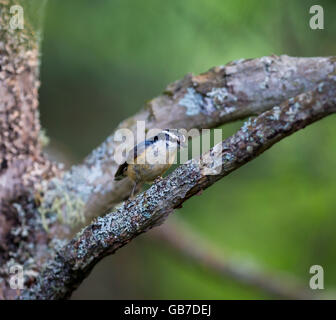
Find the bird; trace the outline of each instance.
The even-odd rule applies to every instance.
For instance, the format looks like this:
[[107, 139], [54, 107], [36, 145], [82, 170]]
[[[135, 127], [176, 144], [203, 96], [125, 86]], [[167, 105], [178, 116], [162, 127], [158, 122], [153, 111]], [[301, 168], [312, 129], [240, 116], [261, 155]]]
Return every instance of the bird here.
[[163, 174], [170, 168], [173, 163], [179, 148], [185, 146], [185, 136], [181, 134], [175, 129], [165, 129], [156, 135], [137, 144], [128, 154], [126, 161], [119, 166], [115, 174], [114, 179], [115, 181], [119, 181], [127, 177], [133, 181], [134, 185], [130, 197], [133, 198], [135, 190], [139, 184], [145, 183], [151, 183], [157, 179], [161, 179]]

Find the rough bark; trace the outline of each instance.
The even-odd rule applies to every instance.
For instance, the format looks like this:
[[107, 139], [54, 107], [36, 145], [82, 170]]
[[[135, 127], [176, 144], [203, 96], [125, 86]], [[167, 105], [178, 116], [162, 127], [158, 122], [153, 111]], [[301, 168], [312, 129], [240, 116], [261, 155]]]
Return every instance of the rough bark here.
[[[41, 219], [34, 202], [34, 192], [41, 188], [41, 182], [54, 176], [57, 170], [43, 155], [41, 149], [38, 104], [39, 72], [39, 56], [40, 28], [45, 1], [36, 0], [24, 1], [0, 0], [0, 7], [0, 133], [0, 296], [11, 298], [16, 296], [16, 292], [10, 289], [8, 283], [8, 271], [11, 266], [18, 263], [25, 266], [27, 273], [27, 282], [29, 283], [30, 274], [34, 274], [41, 266], [47, 256], [45, 254], [49, 247], [50, 237], [41, 226]], [[14, 29], [10, 23], [17, 12], [11, 11], [12, 5], [21, 5], [24, 11], [24, 29]]]
[[[39, 71], [39, 54], [40, 32], [39, 28], [42, 12], [38, 9], [45, 2], [33, 0], [28, 3], [17, 1], [2, 0], [0, 3], [1, 7], [0, 22], [0, 106], [0, 175], [4, 174], [9, 167], [13, 172], [16, 167], [25, 167], [24, 174], [22, 178], [24, 188], [33, 187], [41, 181], [41, 177], [46, 178], [51, 175], [50, 165], [42, 155], [40, 140], [40, 129], [38, 105]], [[10, 24], [15, 14], [10, 12], [13, 5], [20, 3], [25, 11], [24, 29], [13, 29]], [[0, 202], [8, 199], [8, 195], [3, 196], [0, 190]]]
[[[336, 61], [335, 57], [315, 58], [297, 58], [284, 55], [264, 57], [256, 59], [238, 60], [223, 66], [216, 67], [203, 74], [196, 76], [190, 74], [168, 86], [162, 95], [148, 102], [146, 106], [134, 116], [122, 122], [117, 129], [127, 128], [136, 133], [136, 121], [141, 120], [146, 121], [146, 129], [161, 128], [183, 128], [187, 130], [194, 128], [213, 128], [226, 123], [258, 114], [282, 102], [303, 92], [309, 91], [320, 81], [336, 69]], [[94, 216], [100, 215], [112, 206], [129, 197], [133, 184], [129, 181], [114, 182], [113, 178], [118, 166], [114, 159], [114, 154], [118, 144], [112, 134], [96, 149], [87, 157], [83, 164], [72, 167], [70, 171], [64, 173], [63, 177], [54, 179], [44, 186], [44, 197], [40, 209], [44, 212], [55, 211], [71, 223], [79, 221], [88, 221]], [[55, 207], [55, 201], [62, 204]], [[65, 202], [63, 194], [68, 195]]]
[[[280, 139], [307, 124], [334, 111], [334, 78], [327, 79], [328, 74], [335, 72], [336, 61], [334, 57], [318, 58], [296, 58], [285, 56], [274, 56], [248, 60], [238, 60], [223, 66], [216, 67], [198, 76], [188, 75], [183, 79], [168, 86], [162, 95], [150, 101], [139, 113], [120, 124], [118, 128], [127, 128], [136, 131], [136, 120], [144, 120], [148, 130], [154, 128], [210, 128], [232, 121], [263, 112], [300, 93], [307, 93], [280, 107], [275, 107], [267, 119], [267, 112], [243, 128], [229, 141], [223, 143], [225, 153], [220, 152], [217, 146], [199, 162], [192, 161], [179, 168], [168, 178], [153, 185], [146, 193], [132, 202], [124, 203], [117, 211], [97, 220], [67, 244], [63, 238], [68, 236], [71, 228], [79, 222], [86, 222], [127, 197], [132, 185], [126, 180], [115, 184], [113, 177], [117, 167], [113, 157], [117, 145], [113, 134], [80, 164], [65, 172], [56, 164], [52, 163], [43, 155], [38, 108], [40, 28], [45, 0], [0, 0], [0, 182], [0, 298], [13, 298], [21, 294], [9, 287], [9, 268], [15, 264], [23, 265], [25, 272], [25, 286], [32, 289], [25, 291], [22, 298], [59, 298], [69, 296], [98, 260], [125, 244], [138, 234], [153, 226], [192, 195], [209, 186], [217, 180], [251, 159]], [[8, 25], [13, 16], [10, 7], [17, 4], [23, 7], [25, 20], [24, 29], [12, 30]], [[203, 171], [210, 164], [203, 163], [205, 159], [219, 161], [222, 157], [225, 161], [220, 176], [206, 176]], [[70, 226], [58, 221], [61, 216]], [[36, 278], [44, 267], [43, 272], [36, 282]]]
[[[236, 134], [215, 146], [198, 161], [194, 159], [179, 167], [170, 175], [166, 178], [153, 184], [147, 191], [138, 196], [132, 201], [124, 202], [119, 208], [103, 217], [97, 219], [79, 233], [68, 243], [57, 251], [55, 258], [49, 262], [39, 276], [36, 283], [30, 289], [23, 292], [21, 298], [26, 299], [59, 299], [68, 297], [88, 274], [97, 262], [107, 255], [113, 253], [140, 234], [161, 223], [175, 209], [181, 207], [186, 200], [210, 186], [217, 181], [256, 157], [276, 143], [287, 136], [324, 117], [336, 112], [336, 77], [333, 73], [324, 81], [320, 82], [315, 89], [299, 95], [263, 113], [254, 119], [248, 120]], [[218, 172], [216, 175], [209, 175], [210, 171]]]

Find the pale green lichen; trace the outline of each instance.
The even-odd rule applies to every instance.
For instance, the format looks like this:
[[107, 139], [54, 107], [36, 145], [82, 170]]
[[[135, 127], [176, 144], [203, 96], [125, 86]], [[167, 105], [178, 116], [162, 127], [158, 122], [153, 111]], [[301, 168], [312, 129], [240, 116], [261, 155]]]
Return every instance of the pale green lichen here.
[[269, 116], [270, 120], [272, 120], [276, 121], [280, 120], [281, 110], [280, 106], [274, 106], [272, 110], [272, 114]]
[[84, 165], [73, 166], [70, 171], [65, 172], [62, 177], [57, 177], [45, 182], [41, 188], [41, 204], [39, 208], [45, 227], [48, 224], [46, 220], [47, 216], [50, 219], [55, 216], [63, 223], [73, 226], [85, 223], [87, 205], [96, 195], [100, 199], [107, 193], [111, 191], [113, 184], [111, 180], [106, 178], [105, 174], [106, 170], [111, 164], [113, 157], [113, 138], [111, 135], [102, 145], [95, 149], [85, 161]]
[[180, 105], [186, 108], [186, 114], [190, 116], [193, 116], [198, 114], [202, 112], [202, 108], [204, 103], [203, 98], [201, 94], [196, 92], [197, 91], [193, 88], [187, 88], [187, 92], [184, 96], [179, 102], [179, 106]]
[[42, 148], [44, 148], [49, 145], [50, 140], [46, 133], [46, 130], [42, 128], [41, 129], [39, 133], [38, 139], [39, 143], [40, 144]]
[[45, 194], [40, 200], [41, 203], [38, 209], [41, 215], [42, 224], [47, 231], [48, 229], [48, 221], [52, 220], [54, 215], [61, 222], [69, 225], [74, 226], [85, 222], [84, 211], [85, 204], [82, 198], [76, 193], [72, 192], [68, 189], [64, 183], [64, 181], [58, 178], [54, 178], [48, 190]]
[[218, 110], [222, 110], [220, 116], [233, 112], [237, 109], [234, 107], [233, 102], [237, 101], [237, 97], [228, 92], [226, 88], [214, 88], [204, 96], [196, 91], [194, 88], [187, 88], [187, 92], [179, 102], [179, 106], [180, 105], [186, 108], [186, 115], [193, 116], [202, 113], [208, 115], [210, 115]]
[[212, 88], [212, 90], [211, 91], [207, 93], [207, 97], [211, 98], [211, 101], [215, 108], [221, 111], [220, 114], [221, 117], [234, 112], [236, 111], [235, 102], [237, 102], [238, 98], [234, 95], [228, 91], [228, 89], [224, 87], [219, 87], [221, 88]]

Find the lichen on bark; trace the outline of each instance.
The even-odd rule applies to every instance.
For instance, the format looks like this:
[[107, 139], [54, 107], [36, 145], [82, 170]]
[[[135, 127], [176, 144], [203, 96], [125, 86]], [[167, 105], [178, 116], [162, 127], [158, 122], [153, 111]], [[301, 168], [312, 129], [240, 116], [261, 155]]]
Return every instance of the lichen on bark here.
[[[48, 256], [50, 237], [42, 227], [40, 215], [36, 209], [35, 191], [39, 188], [43, 180], [48, 179], [57, 173], [57, 167], [44, 157], [40, 142], [40, 127], [38, 105], [38, 101], [40, 54], [39, 49], [41, 34], [40, 29], [45, 1], [33, 0], [26, 1], [0, 0], [0, 133], [0, 217], [0, 297], [11, 298], [17, 295], [17, 291], [9, 288], [9, 269], [15, 264], [23, 265], [25, 269], [25, 284], [29, 286], [38, 270]], [[18, 25], [17, 16], [22, 7], [24, 20], [23, 29]]]

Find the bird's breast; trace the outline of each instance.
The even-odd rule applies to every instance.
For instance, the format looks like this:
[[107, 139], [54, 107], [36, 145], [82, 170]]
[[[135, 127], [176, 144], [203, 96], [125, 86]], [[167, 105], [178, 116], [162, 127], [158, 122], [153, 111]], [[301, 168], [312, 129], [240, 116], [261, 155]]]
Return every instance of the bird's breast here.
[[154, 181], [157, 177], [162, 175], [166, 171], [168, 170], [173, 163], [176, 155], [176, 151], [169, 152], [160, 154], [160, 149], [154, 147], [148, 149], [143, 153], [138, 155], [133, 164], [128, 164], [127, 174], [132, 181], [141, 182], [150, 182]]

